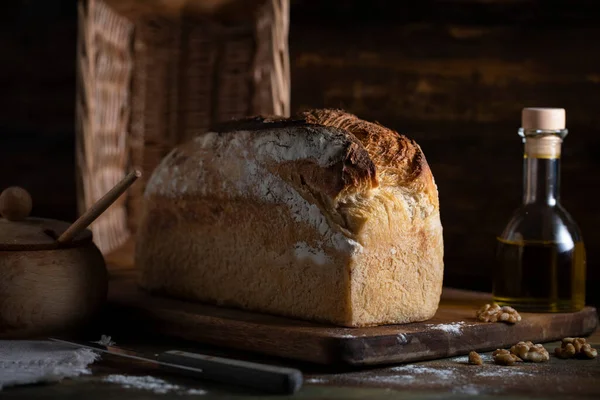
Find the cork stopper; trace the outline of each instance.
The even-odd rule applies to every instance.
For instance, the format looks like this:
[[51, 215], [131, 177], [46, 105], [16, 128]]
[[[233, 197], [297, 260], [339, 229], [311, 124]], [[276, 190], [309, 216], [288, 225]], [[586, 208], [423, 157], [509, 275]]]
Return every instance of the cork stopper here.
[[[565, 109], [561, 108], [524, 108], [522, 111], [522, 129], [526, 131], [528, 130], [557, 131], [565, 131], [565, 125], [566, 116]], [[525, 133], [527, 139], [525, 143], [525, 157], [530, 158], [540, 158], [551, 159], [560, 158], [562, 138], [560, 134], [534, 134], [528, 135]]]
[[565, 129], [566, 113], [564, 108], [524, 108], [522, 111], [522, 128], [526, 130], [532, 129], [535, 130], [561, 130]]

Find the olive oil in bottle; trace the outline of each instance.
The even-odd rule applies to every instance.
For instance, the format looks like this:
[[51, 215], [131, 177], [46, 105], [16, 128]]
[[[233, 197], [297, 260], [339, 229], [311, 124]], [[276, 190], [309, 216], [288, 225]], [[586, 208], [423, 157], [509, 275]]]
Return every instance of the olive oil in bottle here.
[[525, 145], [524, 158], [524, 176], [523, 203], [516, 211], [498, 239], [494, 272], [493, 300], [501, 305], [510, 305], [520, 311], [541, 312], [570, 312], [582, 309], [585, 304], [585, 290], [586, 258], [584, 245], [579, 228], [570, 215], [559, 202], [560, 160], [562, 142], [568, 132], [565, 128], [565, 109], [539, 108], [525, 108], [522, 114], [522, 127], [518, 131]]

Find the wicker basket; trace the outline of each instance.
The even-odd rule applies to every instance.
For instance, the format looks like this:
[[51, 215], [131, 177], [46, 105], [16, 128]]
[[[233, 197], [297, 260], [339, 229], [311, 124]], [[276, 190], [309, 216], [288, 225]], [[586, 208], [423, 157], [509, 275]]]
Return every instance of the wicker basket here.
[[[153, 169], [172, 147], [204, 131], [213, 123], [249, 115], [264, 114], [289, 116], [290, 100], [289, 58], [288, 54], [289, 0], [268, 0], [257, 2], [251, 13], [245, 8], [244, 18], [225, 18], [213, 10], [204, 13], [182, 7], [175, 12], [151, 6], [152, 1], [143, 0], [109, 3], [98, 0], [82, 0], [79, 4], [77, 123], [78, 206], [81, 213], [123, 178], [127, 170], [133, 167], [140, 168], [145, 175], [118, 201], [91, 225], [95, 242], [104, 254], [124, 243], [136, 229], [144, 186]], [[145, 7], [132, 7], [137, 2]]]

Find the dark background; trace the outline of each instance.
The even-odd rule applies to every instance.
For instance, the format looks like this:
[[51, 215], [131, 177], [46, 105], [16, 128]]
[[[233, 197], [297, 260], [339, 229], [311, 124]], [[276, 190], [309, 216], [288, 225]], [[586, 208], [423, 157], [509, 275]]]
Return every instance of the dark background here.
[[[358, 1], [292, 0], [290, 38], [293, 112], [308, 107], [342, 107], [366, 119], [376, 120], [416, 139], [426, 154], [439, 188], [445, 241], [446, 285], [490, 290], [494, 241], [521, 198], [522, 145], [517, 134], [522, 106], [565, 107], [570, 133], [563, 146], [562, 200], [582, 229], [588, 253], [588, 300], [597, 305], [599, 301], [600, 220], [600, 212], [597, 207], [600, 135], [600, 14], [594, 1], [488, 0]], [[74, 155], [75, 50], [77, 23], [75, 0], [14, 1], [0, 5], [0, 88], [0, 188], [16, 184], [30, 191], [34, 199], [34, 215], [70, 220], [76, 219], [75, 164]]]

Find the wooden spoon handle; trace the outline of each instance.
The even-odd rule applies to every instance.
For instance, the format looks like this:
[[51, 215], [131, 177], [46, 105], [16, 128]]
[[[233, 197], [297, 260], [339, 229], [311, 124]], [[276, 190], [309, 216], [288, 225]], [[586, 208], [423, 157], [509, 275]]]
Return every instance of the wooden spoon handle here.
[[134, 170], [116, 185], [94, 204], [59, 236], [57, 240], [58, 242], [63, 244], [68, 242], [77, 235], [84, 230], [124, 193], [141, 175], [140, 170]]

